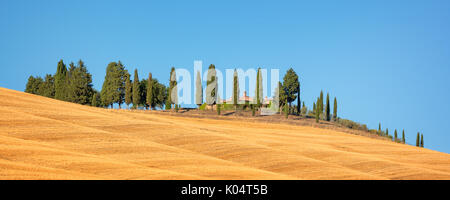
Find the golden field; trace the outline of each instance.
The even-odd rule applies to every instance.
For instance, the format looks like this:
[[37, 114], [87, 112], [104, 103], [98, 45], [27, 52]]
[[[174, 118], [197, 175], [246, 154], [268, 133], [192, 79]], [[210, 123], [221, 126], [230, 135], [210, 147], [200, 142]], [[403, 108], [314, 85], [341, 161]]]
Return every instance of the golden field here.
[[448, 154], [388, 141], [345, 133], [334, 130], [284, 124], [253, 122], [241, 120], [228, 120], [182, 117], [159, 113], [158, 111], [138, 112], [123, 110], [111, 110], [69, 103], [7, 89], [0, 88], [0, 179], [450, 179], [450, 155]]

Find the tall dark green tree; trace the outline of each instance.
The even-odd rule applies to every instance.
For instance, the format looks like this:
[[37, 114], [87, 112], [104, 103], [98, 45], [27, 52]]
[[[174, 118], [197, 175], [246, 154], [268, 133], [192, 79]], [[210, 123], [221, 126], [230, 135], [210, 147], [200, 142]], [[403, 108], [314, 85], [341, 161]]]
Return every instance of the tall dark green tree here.
[[402, 143], [405, 144], [406, 143], [405, 138], [405, 132], [403, 128], [402, 135]]
[[297, 91], [298, 89], [297, 102], [297, 111], [298, 115], [301, 115], [301, 107], [302, 109], [301, 104], [301, 100], [300, 96], [301, 92], [300, 87], [300, 82], [298, 83], [298, 87]]
[[284, 85], [280, 82], [279, 82], [277, 90], [278, 91], [278, 95], [277, 96], [279, 97], [278, 100], [280, 108], [280, 110], [282, 110], [281, 108], [283, 108], [285, 103], [287, 99], [287, 95]]
[[[337, 100], [335, 96], [334, 100], [334, 104], [333, 115], [333, 121], [336, 121], [337, 119]], [[381, 132], [381, 127], [380, 130]]]
[[38, 77], [30, 76], [27, 82], [25, 92], [33, 94], [41, 95], [40, 93], [41, 89], [40, 89], [42, 86], [44, 81], [43, 80], [41, 77]]
[[147, 89], [148, 83], [148, 79], [142, 79], [139, 83], [139, 92], [140, 100], [138, 105], [139, 105], [147, 109], [149, 108], [149, 103], [148, 105], [146, 100], [147, 98], [147, 93], [148, 87]]
[[283, 89], [286, 95], [286, 99], [289, 104], [289, 108], [291, 108], [291, 103], [296, 99], [298, 94], [299, 94], [299, 83], [298, 76], [295, 71], [292, 68], [288, 69], [288, 70], [283, 78]]
[[320, 94], [319, 100], [318, 105], [317, 103], [319, 110], [319, 112], [321, 115], [324, 111], [324, 105], [323, 101], [324, 101], [323, 91], [321, 91]]
[[258, 68], [257, 72], [256, 83], [255, 93], [256, 95], [256, 104], [257, 108], [260, 108], [263, 102], [263, 82], [262, 77], [261, 68]]
[[314, 102], [313, 105], [313, 113], [315, 114], [317, 109], [316, 102]]
[[118, 93], [117, 98], [115, 102], [118, 104], [120, 110], [121, 106], [121, 104], [124, 103], [125, 89], [125, 79], [127, 70], [125, 68], [121, 61], [119, 60], [117, 64], [117, 70], [115, 73], [114, 79], [118, 82], [117, 83]]
[[419, 147], [420, 147], [420, 134], [418, 131], [416, 139], [416, 146]]
[[140, 83], [139, 81], [138, 72], [136, 68], [134, 72], [133, 89], [133, 107], [137, 109], [141, 100], [140, 91]]
[[388, 136], [389, 136], [389, 131], [387, 127], [386, 130], [385, 135]]
[[196, 96], [195, 102], [198, 107], [200, 107], [203, 103], [203, 91], [201, 78], [200, 71], [197, 71], [196, 84], [196, 93], [195, 98]]
[[397, 141], [398, 137], [397, 133], [397, 129], [395, 129], [394, 134], [394, 141]]
[[106, 106], [110, 106], [112, 107], [114, 103], [118, 103], [120, 109], [121, 105], [124, 101], [125, 91], [125, 87], [126, 71], [124, 67], [120, 61], [118, 63], [114, 62], [109, 63], [106, 70], [105, 80], [104, 80], [101, 92], [101, 96], [102, 104]]
[[65, 98], [64, 96], [65, 101], [73, 102], [76, 103], [76, 99], [72, 98], [75, 96], [73, 96], [75, 88], [75, 84], [72, 83], [74, 78], [73, 75], [77, 67], [76, 66], [72, 61], [69, 65], [69, 66], [66, 73], [65, 84]]
[[43, 96], [51, 98], [54, 98], [55, 93], [54, 78], [51, 74], [46, 74], [44, 81], [39, 89], [40, 89], [40, 91], [39, 93]]
[[423, 149], [424, 145], [424, 141], [423, 134], [421, 134], [420, 148], [421, 146]]
[[316, 109], [315, 113], [316, 123], [319, 123], [320, 115], [320, 110], [318, 105], [319, 105], [320, 98], [317, 99]]
[[94, 90], [94, 93], [92, 97], [91, 105], [95, 107], [101, 107], [100, 93], [98, 91]]
[[155, 78], [152, 78], [152, 95], [153, 98], [151, 106], [153, 110], [154, 109], [156, 108], [163, 109], [165, 103], [168, 102], [168, 96], [167, 92], [168, 88], [166, 88], [166, 86], [158, 82], [159, 81]]
[[330, 102], [329, 95], [327, 92], [326, 106], [325, 111], [326, 117], [325, 115], [326, 121], [330, 121], [331, 117], [330, 112], [331, 114], [330, 107]]
[[57, 69], [55, 76], [55, 83], [54, 81], [55, 87], [55, 99], [62, 100], [66, 100], [66, 96], [67, 96], [66, 90], [67, 76], [66, 77], [67, 72], [67, 68], [62, 59], [58, 62]]
[[152, 108], [153, 102], [153, 86], [152, 75], [150, 72], [149, 74], [147, 86], [147, 90], [146, 101], [149, 106], [150, 110]]
[[91, 105], [92, 98], [93, 92], [94, 91], [92, 87], [92, 76], [88, 71], [83, 61], [79, 59], [78, 65], [72, 69], [71, 68], [70, 75], [68, 78], [69, 80], [70, 86], [66, 87], [66, 88], [70, 87], [70, 90], [68, 90], [67, 99], [74, 103], [76, 103], [84, 105]]
[[130, 79], [130, 75], [127, 70], [125, 74], [125, 91], [124, 102], [126, 105], [128, 109], [129, 107], [129, 106], [132, 102], [132, 84]]
[[381, 123], [379, 123], [378, 134], [378, 135], [382, 135], [381, 127]]

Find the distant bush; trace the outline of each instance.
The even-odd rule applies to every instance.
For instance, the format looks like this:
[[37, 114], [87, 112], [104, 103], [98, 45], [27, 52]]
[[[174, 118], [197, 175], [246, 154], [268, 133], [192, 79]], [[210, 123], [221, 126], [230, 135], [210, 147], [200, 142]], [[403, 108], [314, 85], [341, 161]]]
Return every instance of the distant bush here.
[[206, 110], [207, 105], [208, 104], [204, 103], [199, 107], [199, 110]]
[[372, 134], [378, 134], [378, 130], [374, 129], [371, 129], [368, 131]]
[[355, 122], [347, 119], [338, 119], [337, 123], [343, 126], [348, 128], [357, 130], [368, 131], [367, 125], [358, 123], [359, 122]]
[[234, 105], [225, 103], [222, 104], [222, 109], [225, 110], [235, 110]]

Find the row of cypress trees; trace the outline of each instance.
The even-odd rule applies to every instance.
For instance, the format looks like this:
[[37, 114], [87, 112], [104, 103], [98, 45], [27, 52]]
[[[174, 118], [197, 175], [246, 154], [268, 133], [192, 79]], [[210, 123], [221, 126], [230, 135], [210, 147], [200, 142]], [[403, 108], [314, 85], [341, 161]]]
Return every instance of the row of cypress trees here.
[[328, 121], [332, 121], [331, 120], [335, 121], [338, 119], [337, 112], [337, 99], [335, 96], [334, 100], [333, 113], [331, 116], [331, 110], [330, 97], [328, 92], [327, 94], [325, 108], [324, 106], [323, 91], [321, 91], [319, 96], [316, 101], [317, 102], [313, 104], [313, 111], [312, 111], [316, 119], [316, 122], [319, 122], [320, 119]]
[[134, 78], [132, 83], [130, 78], [131, 76], [120, 61], [118, 62], [112, 62], [108, 64], [105, 77], [100, 95], [102, 105], [106, 107], [113, 106], [113, 104], [118, 104], [119, 109], [124, 102], [128, 108], [131, 103], [134, 109], [141, 107], [148, 109], [163, 108], [168, 98], [168, 94], [167, 87], [160, 83], [159, 83], [157, 79], [153, 78], [151, 73], [149, 73], [148, 79], [139, 80], [138, 70], [134, 69]]
[[[385, 131], [382, 131], [381, 124], [380, 122], [379, 125], [377, 132], [378, 135], [390, 138], [395, 142], [406, 144], [405, 132], [404, 128], [402, 131], [402, 135], [400, 139], [396, 128], [394, 131], [394, 136], [389, 135], [389, 129], [388, 131], [387, 127]], [[416, 146], [419, 147], [424, 147], [423, 134], [420, 134], [418, 131], [416, 141]]]

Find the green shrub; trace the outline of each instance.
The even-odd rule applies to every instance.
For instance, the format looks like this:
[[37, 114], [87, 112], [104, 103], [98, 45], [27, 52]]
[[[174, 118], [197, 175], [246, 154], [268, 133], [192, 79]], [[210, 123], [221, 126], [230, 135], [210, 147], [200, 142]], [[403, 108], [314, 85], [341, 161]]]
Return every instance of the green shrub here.
[[207, 105], [208, 104], [204, 103], [199, 107], [199, 110], [206, 110]]
[[347, 119], [340, 119], [336, 121], [341, 125], [348, 128], [357, 130], [368, 131], [367, 125], [358, 123], [359, 122], [355, 122]]
[[235, 110], [234, 105], [225, 103], [222, 104], [222, 109], [225, 110]]

